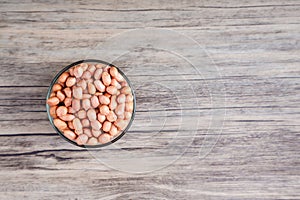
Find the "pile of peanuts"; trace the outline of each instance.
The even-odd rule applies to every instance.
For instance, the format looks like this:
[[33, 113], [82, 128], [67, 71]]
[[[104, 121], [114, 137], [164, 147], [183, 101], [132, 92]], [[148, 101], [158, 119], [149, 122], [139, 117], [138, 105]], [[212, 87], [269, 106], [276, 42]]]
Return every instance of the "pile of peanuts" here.
[[81, 63], [73, 67], [61, 74], [56, 83], [53, 85], [51, 95], [46, 101], [50, 108], [49, 111], [55, 126], [63, 133], [65, 137], [75, 142], [79, 145], [91, 145], [104, 144], [109, 142], [121, 133], [127, 126], [132, 117], [134, 100], [132, 91], [127, 82], [116, 67], [100, 64]]

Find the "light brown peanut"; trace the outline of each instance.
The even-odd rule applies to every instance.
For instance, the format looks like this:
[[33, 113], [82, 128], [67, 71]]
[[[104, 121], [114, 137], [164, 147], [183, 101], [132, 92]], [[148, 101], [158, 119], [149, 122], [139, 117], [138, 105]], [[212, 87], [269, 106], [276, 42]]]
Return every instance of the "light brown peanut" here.
[[110, 73], [104, 72], [102, 74], [102, 79], [103, 83], [105, 86], [109, 86], [111, 83], [111, 76], [108, 74]]
[[54, 125], [60, 130], [63, 130], [67, 128], [68, 127], [66, 123], [66, 122], [63, 121], [57, 118], [53, 120]]
[[83, 119], [81, 122], [83, 127], [89, 127], [90, 125], [90, 121], [87, 119]]
[[108, 106], [104, 105], [102, 105], [99, 110], [101, 111], [99, 112], [103, 115], [107, 115], [110, 111]]
[[104, 133], [99, 136], [98, 141], [102, 144], [108, 143], [110, 140], [111, 136], [109, 135], [110, 134]]
[[81, 110], [79, 111], [78, 111], [77, 115], [79, 119], [85, 119], [87, 115], [85, 110]]
[[93, 108], [97, 108], [100, 104], [97, 96], [93, 96], [91, 99], [91, 103]]
[[64, 88], [63, 91], [67, 97], [71, 98], [72, 96], [72, 90], [68, 87], [66, 88]]
[[96, 145], [98, 142], [99, 141], [95, 138], [93, 137], [89, 139], [87, 143], [89, 145]]
[[80, 119], [76, 118], [73, 120], [73, 125], [75, 130], [82, 130], [83, 127], [82, 126]]
[[77, 99], [82, 99], [83, 91], [81, 87], [78, 87], [74, 86], [73, 89], [72, 94], [73, 92], [73, 97]]
[[66, 115], [68, 113], [68, 109], [64, 106], [59, 106], [56, 111], [56, 115], [60, 117], [61, 116]]
[[97, 120], [102, 123], [106, 120], [106, 116], [99, 113], [97, 116]]
[[103, 124], [102, 129], [103, 131], [108, 132], [109, 132], [111, 127], [112, 123], [108, 121], [105, 121]]
[[66, 107], [68, 107], [72, 105], [72, 98], [67, 97], [66, 99], [65, 97], [64, 103]]
[[82, 67], [80, 66], [76, 66], [78, 67], [75, 67], [73, 72], [75, 77], [78, 78], [80, 78], [83, 74], [84, 71]]
[[128, 112], [133, 112], [133, 102], [129, 102], [125, 104], [125, 110]]
[[56, 97], [52, 97], [47, 100], [47, 104], [50, 106], [54, 106], [59, 104], [60, 100]]
[[93, 73], [97, 70], [96, 69], [95, 65], [91, 64], [92, 65], [89, 65], [88, 70], [91, 74], [95, 74]]
[[57, 83], [53, 85], [52, 90], [54, 92], [60, 91], [62, 88], [63, 87], [59, 84]]
[[117, 94], [117, 90], [118, 91], [116, 87], [114, 86], [108, 86], [106, 89], [106, 90], [109, 94], [113, 95]]
[[87, 71], [85, 71], [82, 76], [82, 78], [87, 80], [91, 78], [92, 76], [91, 72]]
[[49, 112], [52, 117], [53, 118], [57, 118], [56, 112], [57, 106], [51, 106], [49, 110]]
[[83, 133], [89, 137], [92, 137], [92, 133], [90, 129], [88, 128], [84, 128], [83, 131]]
[[101, 135], [102, 132], [100, 130], [96, 130], [92, 129], [92, 135], [97, 138]]
[[[102, 73], [103, 69], [102, 71], [102, 68], [98, 68], [94, 73], [94, 79], [96, 80], [100, 80]], [[97, 68], [97, 65], [96, 66]]]
[[64, 115], [58, 117], [64, 121], [68, 122], [73, 120], [75, 117], [75, 116], [71, 114], [68, 114]]
[[88, 140], [88, 136], [84, 134], [81, 134], [77, 137], [76, 142], [78, 145], [82, 145], [86, 144]]
[[81, 87], [84, 91], [87, 87], [87, 82], [84, 80], [80, 80], [77, 84], [77, 86]]
[[112, 110], [116, 109], [117, 105], [118, 105], [116, 99], [117, 97], [116, 96], [112, 96], [110, 100], [111, 100], [109, 106], [110, 109]]
[[127, 121], [126, 121], [122, 119], [117, 119], [114, 123], [115, 126], [118, 127], [119, 130], [124, 130], [125, 129], [127, 125]]
[[125, 109], [125, 105], [123, 102], [122, 104], [118, 104], [118, 105], [115, 110], [116, 115], [120, 115], [124, 114]]
[[88, 92], [91, 94], [95, 94], [96, 92], [96, 88], [94, 84], [90, 83], [88, 83]]
[[96, 88], [99, 92], [105, 92], [106, 87], [105, 86], [100, 80], [96, 80], [95, 79], [94, 84]]
[[126, 102], [125, 100], [126, 104], [128, 102], [132, 102], [133, 101], [133, 97], [132, 94], [128, 94], [127, 96], [126, 94]]
[[69, 128], [74, 130], [73, 122], [71, 121], [70, 121], [67, 123]]
[[89, 109], [87, 112], [87, 116], [90, 121], [95, 121], [97, 118], [96, 111], [93, 109]]
[[91, 108], [91, 103], [89, 99], [83, 99], [82, 102], [82, 107], [85, 109], [83, 110], [87, 110]]
[[116, 67], [111, 67], [109, 71], [111, 76], [116, 77], [119, 73]]
[[76, 135], [73, 131], [69, 130], [64, 130], [63, 132], [64, 136], [71, 140], [74, 140], [76, 137]]
[[62, 73], [58, 79], [58, 82], [64, 84], [69, 76], [69, 73], [67, 72], [63, 72], [65, 73]]
[[121, 93], [126, 94], [131, 94], [131, 90], [129, 86], [126, 86], [121, 89]]
[[111, 84], [113, 86], [115, 86], [118, 90], [121, 89], [121, 85], [119, 83], [116, 79], [112, 79]]
[[80, 110], [80, 100], [76, 99], [72, 99], [72, 107], [75, 111], [76, 112]]
[[109, 134], [112, 136], [116, 136], [118, 134], [118, 130], [116, 126], [115, 125], [111, 125], [111, 130], [110, 128]]
[[110, 111], [108, 115], [106, 117], [108, 121], [113, 122], [117, 120], [117, 115], [112, 111]]
[[58, 90], [56, 95], [57, 97], [60, 101], [60, 102], [64, 101], [65, 97], [65, 96], [62, 91], [59, 90], [59, 92]]
[[100, 122], [96, 120], [95, 120], [91, 122], [91, 126], [93, 130], [100, 130], [102, 126]]
[[120, 105], [121, 104], [125, 103], [126, 98], [125, 94], [121, 94], [117, 97], [117, 101]]
[[75, 85], [76, 83], [76, 78], [74, 77], [68, 77], [66, 82], [66, 86], [69, 87], [71, 87]]
[[103, 95], [102, 95], [100, 96], [99, 97], [99, 101], [101, 104], [108, 105], [110, 103], [110, 99], [107, 97]]

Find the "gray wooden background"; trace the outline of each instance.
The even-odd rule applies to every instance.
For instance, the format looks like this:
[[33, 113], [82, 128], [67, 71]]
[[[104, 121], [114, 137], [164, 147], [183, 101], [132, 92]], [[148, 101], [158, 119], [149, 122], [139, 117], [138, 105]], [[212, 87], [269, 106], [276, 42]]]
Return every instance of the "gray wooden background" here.
[[[182, 199], [300, 199], [300, 169], [299, 138], [300, 122], [300, 0], [294, 0], [214, 1], [210, 0], [196, 1], [129, 1], [111, 0], [95, 1], [58, 1], [0, 0], [0, 143], [0, 199]], [[111, 37], [128, 31], [147, 27], [169, 29], [184, 35], [178, 40], [163, 40], [167, 44], [174, 44], [182, 50], [191, 53], [188, 58], [193, 59], [199, 51], [200, 62], [195, 67], [205, 66], [208, 71], [216, 65], [221, 76], [201, 76], [182, 59], [169, 53], [151, 49], [138, 49], [115, 61], [125, 72], [133, 83], [137, 96], [137, 116], [129, 132], [115, 145], [93, 152], [72, 146], [60, 138], [51, 127], [47, 118], [45, 104], [46, 93], [51, 80], [62, 67], [75, 61], [89, 57], [101, 59], [103, 55], [94, 52]], [[192, 38], [204, 48], [207, 55], [200, 49], [189, 49], [185, 36]], [[206, 155], [201, 155], [201, 149], [208, 143]], [[209, 128], [211, 117], [218, 122]], [[118, 45], [131, 45], [126, 39]], [[213, 104], [211, 100], [212, 92], [217, 103]], [[210, 58], [214, 64], [205, 63]], [[226, 103], [223, 95], [226, 90]], [[217, 133], [222, 127], [222, 134]]]

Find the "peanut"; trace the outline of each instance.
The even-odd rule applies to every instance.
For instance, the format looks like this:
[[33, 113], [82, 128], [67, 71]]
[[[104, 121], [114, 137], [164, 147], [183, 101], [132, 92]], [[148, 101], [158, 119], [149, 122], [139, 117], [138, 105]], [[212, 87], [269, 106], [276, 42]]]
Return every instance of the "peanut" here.
[[72, 93], [73, 91], [73, 97], [77, 99], [82, 99], [83, 91], [81, 87], [75, 87], [74, 85], [73, 89]]
[[60, 102], [64, 101], [65, 97], [65, 96], [62, 91], [59, 90], [59, 92], [58, 90], [56, 95], [57, 97], [60, 101]]
[[105, 133], [103, 134], [101, 134], [98, 139], [98, 141], [102, 144], [108, 143], [109, 142], [111, 137], [110, 136], [109, 134]]
[[97, 119], [96, 112], [94, 109], [89, 109], [87, 112], [87, 116], [90, 121], [95, 121]]
[[91, 99], [91, 103], [93, 108], [97, 108], [100, 104], [98, 99], [97, 96], [93, 96]]
[[92, 129], [92, 135], [97, 138], [101, 135], [101, 131]]
[[56, 115], [60, 117], [67, 114], [68, 113], [68, 109], [64, 106], [59, 106], [61, 107], [58, 107], [56, 111]]
[[120, 105], [121, 104], [125, 103], [126, 98], [125, 94], [121, 94], [117, 97], [117, 101]]
[[72, 93], [71, 89], [67, 87], [67, 89], [66, 87], [63, 91], [67, 97], [71, 98], [72, 97]]
[[73, 125], [75, 130], [82, 130], [82, 125], [80, 119], [76, 118], [73, 120]]
[[109, 112], [110, 111], [108, 106], [104, 105], [103, 104], [100, 108], [100, 113], [103, 115], [107, 115]]
[[76, 142], [78, 145], [82, 145], [86, 144], [88, 140], [88, 136], [84, 134], [81, 134], [77, 137]]
[[129, 86], [126, 86], [121, 89], [121, 93], [126, 94], [131, 94], [131, 90]]
[[87, 110], [91, 108], [91, 104], [89, 99], [83, 99], [82, 102], [82, 107], [85, 109], [83, 110]]
[[47, 100], [47, 104], [50, 106], [54, 106], [59, 104], [60, 100], [56, 97], [52, 97]]
[[79, 111], [78, 111], [77, 115], [79, 119], [85, 119], [87, 115], [86, 116], [86, 111], [85, 110], [81, 110]]
[[63, 115], [58, 118], [62, 119], [63, 121], [67, 121], [67, 122], [71, 121], [76, 117], [74, 115], [70, 114], [65, 114], [67, 115]]
[[[102, 71], [102, 68], [99, 68], [95, 71], [94, 76], [95, 81], [96, 80], [100, 80], [102, 73], [103, 69]], [[96, 66], [97, 68], [97, 65]]]
[[62, 73], [58, 79], [58, 82], [64, 84], [69, 76], [69, 73], [67, 72], [63, 72], [65, 73]]
[[110, 103], [110, 99], [107, 97], [103, 95], [102, 95], [100, 96], [99, 97], [99, 101], [101, 104], [108, 105]]
[[105, 92], [106, 87], [105, 86], [100, 80], [96, 80], [95, 79], [94, 84], [96, 88], [99, 92]]
[[64, 130], [63, 132], [64, 136], [71, 140], [74, 140], [76, 137], [76, 135], [73, 131], [69, 130]]
[[56, 84], [53, 85], [52, 90], [54, 92], [60, 91], [62, 88], [62, 86], [61, 85], [56, 83]]
[[93, 137], [89, 139], [87, 143], [89, 145], [96, 145], [98, 142], [99, 141], [95, 138]]
[[63, 121], [57, 118], [53, 120], [54, 125], [60, 130], [63, 130], [67, 128], [68, 127], [66, 123], [66, 122]]
[[116, 114], [112, 111], [110, 111], [108, 115], [106, 117], [108, 121], [113, 122], [117, 120], [117, 118]]
[[109, 86], [111, 83], [111, 77], [107, 72], [103, 72], [102, 75], [102, 79], [103, 83], [105, 86]]
[[93, 130], [100, 130], [102, 126], [100, 122], [96, 120], [91, 122], [91, 126]]
[[90, 121], [87, 119], [83, 119], [81, 122], [83, 127], [89, 127], [90, 125]]
[[116, 136], [118, 134], [118, 130], [116, 126], [112, 125], [111, 126], [111, 130], [110, 128], [109, 134], [112, 136]]
[[76, 99], [72, 99], [72, 107], [75, 111], [76, 112], [80, 110], [80, 100]]
[[106, 89], [106, 90], [109, 94], [113, 95], [117, 94], [117, 90], [118, 91], [116, 87], [114, 86], [108, 86]]
[[91, 94], [95, 94], [96, 92], [96, 88], [94, 84], [90, 83], [88, 83], [88, 92]]
[[76, 66], [78, 67], [75, 67], [73, 72], [75, 77], [78, 78], [80, 78], [83, 74], [84, 71], [82, 67], [80, 66]]
[[67, 97], [66, 99], [65, 97], [64, 103], [66, 107], [68, 107], [72, 105], [72, 98]]
[[74, 77], [68, 77], [66, 81], [66, 85], [67, 87], [71, 87], [75, 85], [76, 83], [76, 78]]
[[104, 122], [102, 127], [103, 131], [108, 132], [110, 131], [112, 123], [108, 121], [106, 121]]

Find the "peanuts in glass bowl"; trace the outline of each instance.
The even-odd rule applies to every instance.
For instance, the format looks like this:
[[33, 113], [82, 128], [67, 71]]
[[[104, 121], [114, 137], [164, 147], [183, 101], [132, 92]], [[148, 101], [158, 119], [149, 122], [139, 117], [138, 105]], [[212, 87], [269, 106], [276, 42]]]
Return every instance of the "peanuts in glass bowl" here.
[[74, 63], [66, 67], [60, 72], [56, 76], [53, 80], [47, 94], [47, 109], [49, 120], [56, 131], [64, 138], [68, 141], [80, 147], [101, 147], [113, 143], [123, 136], [130, 126], [133, 120], [135, 112], [135, 96], [129, 81], [122, 71], [113, 65], [99, 60], [83, 60]]

